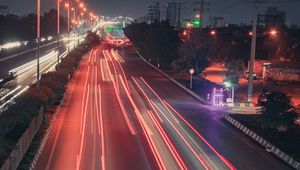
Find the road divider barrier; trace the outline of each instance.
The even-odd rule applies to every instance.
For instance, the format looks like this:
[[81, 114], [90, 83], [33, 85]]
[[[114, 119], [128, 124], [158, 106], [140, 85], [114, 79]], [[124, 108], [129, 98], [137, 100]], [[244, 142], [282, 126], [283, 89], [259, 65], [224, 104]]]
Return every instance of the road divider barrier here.
[[43, 121], [44, 115], [44, 113], [43, 106], [39, 111], [38, 115], [32, 120], [29, 126], [25, 131], [22, 136], [19, 140], [18, 142], [7, 158], [4, 162], [1, 168], [1, 170], [13, 170], [17, 169], [18, 166], [22, 160], [25, 154], [30, 146], [32, 141], [39, 129]]
[[273, 145], [265, 139], [258, 135], [253, 131], [248, 128], [233, 118], [229, 115], [225, 115], [225, 120], [234, 126], [245, 134], [249, 137], [256, 141], [257, 143], [266, 148], [269, 148], [271, 153], [282, 160], [286, 163], [290, 165], [292, 167], [298, 170], [300, 170], [300, 163], [292, 158], [292, 157], [285, 153], [275, 146]]

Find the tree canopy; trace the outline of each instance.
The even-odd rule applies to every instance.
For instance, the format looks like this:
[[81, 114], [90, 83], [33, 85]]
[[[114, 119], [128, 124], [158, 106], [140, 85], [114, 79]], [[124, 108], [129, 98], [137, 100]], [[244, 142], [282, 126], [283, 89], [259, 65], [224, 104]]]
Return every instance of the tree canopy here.
[[177, 57], [178, 53], [178, 49], [180, 42], [179, 36], [179, 32], [174, 29], [168, 22], [163, 21], [161, 22], [156, 22], [149, 25], [145, 23], [134, 23], [128, 26], [124, 30], [125, 34], [142, 52], [147, 58], [150, 58], [158, 63], [163, 67], [169, 67], [173, 59]]
[[261, 113], [262, 121], [262, 126], [266, 128], [277, 129], [281, 127], [287, 127], [292, 125], [298, 117], [298, 115], [296, 109], [292, 104], [291, 99], [291, 97], [284, 93], [279, 91], [270, 92], [264, 91], [259, 97], [258, 101], [258, 105], [262, 108], [258, 111]]

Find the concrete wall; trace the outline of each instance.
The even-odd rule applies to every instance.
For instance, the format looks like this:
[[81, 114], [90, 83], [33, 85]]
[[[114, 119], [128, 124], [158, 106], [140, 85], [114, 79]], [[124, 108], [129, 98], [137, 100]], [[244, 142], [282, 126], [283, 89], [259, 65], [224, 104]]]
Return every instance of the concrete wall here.
[[33, 119], [28, 129], [27, 129], [19, 140], [15, 147], [8, 157], [4, 163], [1, 168], [1, 170], [13, 170], [17, 169], [18, 165], [19, 165], [28, 149], [31, 144], [32, 141], [40, 127], [43, 121], [43, 115], [44, 117], [43, 108], [41, 108], [38, 115]]

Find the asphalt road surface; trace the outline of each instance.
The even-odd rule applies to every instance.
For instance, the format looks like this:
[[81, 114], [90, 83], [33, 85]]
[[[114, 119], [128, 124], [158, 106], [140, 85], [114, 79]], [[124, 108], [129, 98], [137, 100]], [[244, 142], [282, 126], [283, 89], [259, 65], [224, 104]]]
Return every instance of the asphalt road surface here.
[[290, 169], [285, 164], [268, 153], [262, 148], [226, 123], [222, 121], [223, 112], [203, 105], [143, 62], [137, 55], [133, 48], [126, 48], [124, 54], [105, 45], [100, 45], [84, 57], [68, 88], [64, 104], [58, 112], [54, 127], [37, 164], [36, 169], [62, 169], [67, 170], [72, 169], [127, 169], [131, 170], [150, 169], [263, 169]]

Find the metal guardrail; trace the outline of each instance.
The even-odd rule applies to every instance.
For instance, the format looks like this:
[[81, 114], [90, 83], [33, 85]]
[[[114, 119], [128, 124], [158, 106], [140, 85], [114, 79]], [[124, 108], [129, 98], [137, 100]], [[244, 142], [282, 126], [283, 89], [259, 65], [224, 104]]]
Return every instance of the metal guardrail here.
[[256, 133], [245, 126], [230, 116], [226, 114], [225, 119], [227, 121], [241, 131], [259, 144], [263, 146], [264, 147], [266, 147], [270, 148], [271, 153], [285, 162], [295, 169], [300, 170], [300, 163], [284, 152], [280, 150], [280, 149], [273, 145], [268, 141], [262, 137], [256, 134]]

